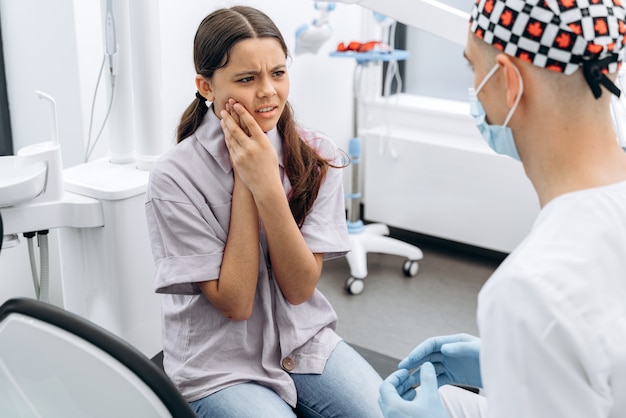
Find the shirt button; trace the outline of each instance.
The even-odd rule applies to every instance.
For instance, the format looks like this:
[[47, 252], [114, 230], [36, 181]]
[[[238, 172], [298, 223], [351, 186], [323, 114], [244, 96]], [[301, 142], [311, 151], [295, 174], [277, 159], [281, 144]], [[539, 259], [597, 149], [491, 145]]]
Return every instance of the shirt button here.
[[282, 367], [287, 371], [292, 371], [295, 367], [295, 361], [294, 359], [290, 357], [287, 357], [282, 360]]

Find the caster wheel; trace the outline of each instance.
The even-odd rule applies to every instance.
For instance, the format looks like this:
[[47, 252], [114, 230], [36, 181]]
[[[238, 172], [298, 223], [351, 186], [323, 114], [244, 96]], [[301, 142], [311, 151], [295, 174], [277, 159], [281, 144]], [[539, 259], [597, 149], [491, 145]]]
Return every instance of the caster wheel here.
[[345, 287], [346, 292], [352, 295], [357, 295], [363, 292], [364, 288], [364, 281], [361, 279], [357, 279], [353, 277], [350, 277], [346, 280]]
[[418, 273], [419, 269], [419, 265], [417, 260], [406, 260], [403, 264], [402, 268], [403, 272], [406, 277], [415, 277]]

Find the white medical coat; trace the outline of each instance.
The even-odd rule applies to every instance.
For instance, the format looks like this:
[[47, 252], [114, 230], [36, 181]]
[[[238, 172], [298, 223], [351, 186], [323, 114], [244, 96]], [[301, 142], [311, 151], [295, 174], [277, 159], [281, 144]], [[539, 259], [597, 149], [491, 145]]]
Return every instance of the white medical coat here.
[[502, 264], [488, 281], [479, 294], [478, 323], [482, 340], [481, 357], [481, 372], [490, 417], [506, 418], [525, 417], [539, 418], [544, 417], [590, 418], [599, 417], [626, 418], [626, 182], [617, 184], [565, 194], [548, 203], [540, 213], [529, 235]]

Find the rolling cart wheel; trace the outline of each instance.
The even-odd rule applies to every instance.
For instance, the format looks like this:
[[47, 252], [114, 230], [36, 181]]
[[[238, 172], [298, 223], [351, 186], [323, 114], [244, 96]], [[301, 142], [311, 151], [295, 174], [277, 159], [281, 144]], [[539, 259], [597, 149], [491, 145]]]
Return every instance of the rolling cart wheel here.
[[361, 279], [357, 279], [353, 277], [350, 277], [346, 280], [345, 287], [346, 292], [352, 295], [357, 295], [363, 292], [364, 288], [364, 281]]
[[419, 270], [419, 264], [417, 260], [405, 260], [402, 267], [404, 275], [407, 277], [414, 277], [418, 274]]

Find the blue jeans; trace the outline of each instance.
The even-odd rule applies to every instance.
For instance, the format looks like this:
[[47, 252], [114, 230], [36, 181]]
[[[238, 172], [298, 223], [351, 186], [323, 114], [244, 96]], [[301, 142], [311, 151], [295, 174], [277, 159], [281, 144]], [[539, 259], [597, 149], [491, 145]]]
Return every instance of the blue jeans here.
[[199, 418], [293, 418], [297, 416], [304, 418], [382, 418], [382, 413], [378, 405], [378, 389], [382, 380], [375, 370], [350, 346], [342, 340], [336, 348], [327, 362], [322, 375], [304, 374], [291, 374], [298, 393], [296, 412], [270, 388], [251, 383], [239, 384], [219, 391], [202, 399], [189, 403]]

